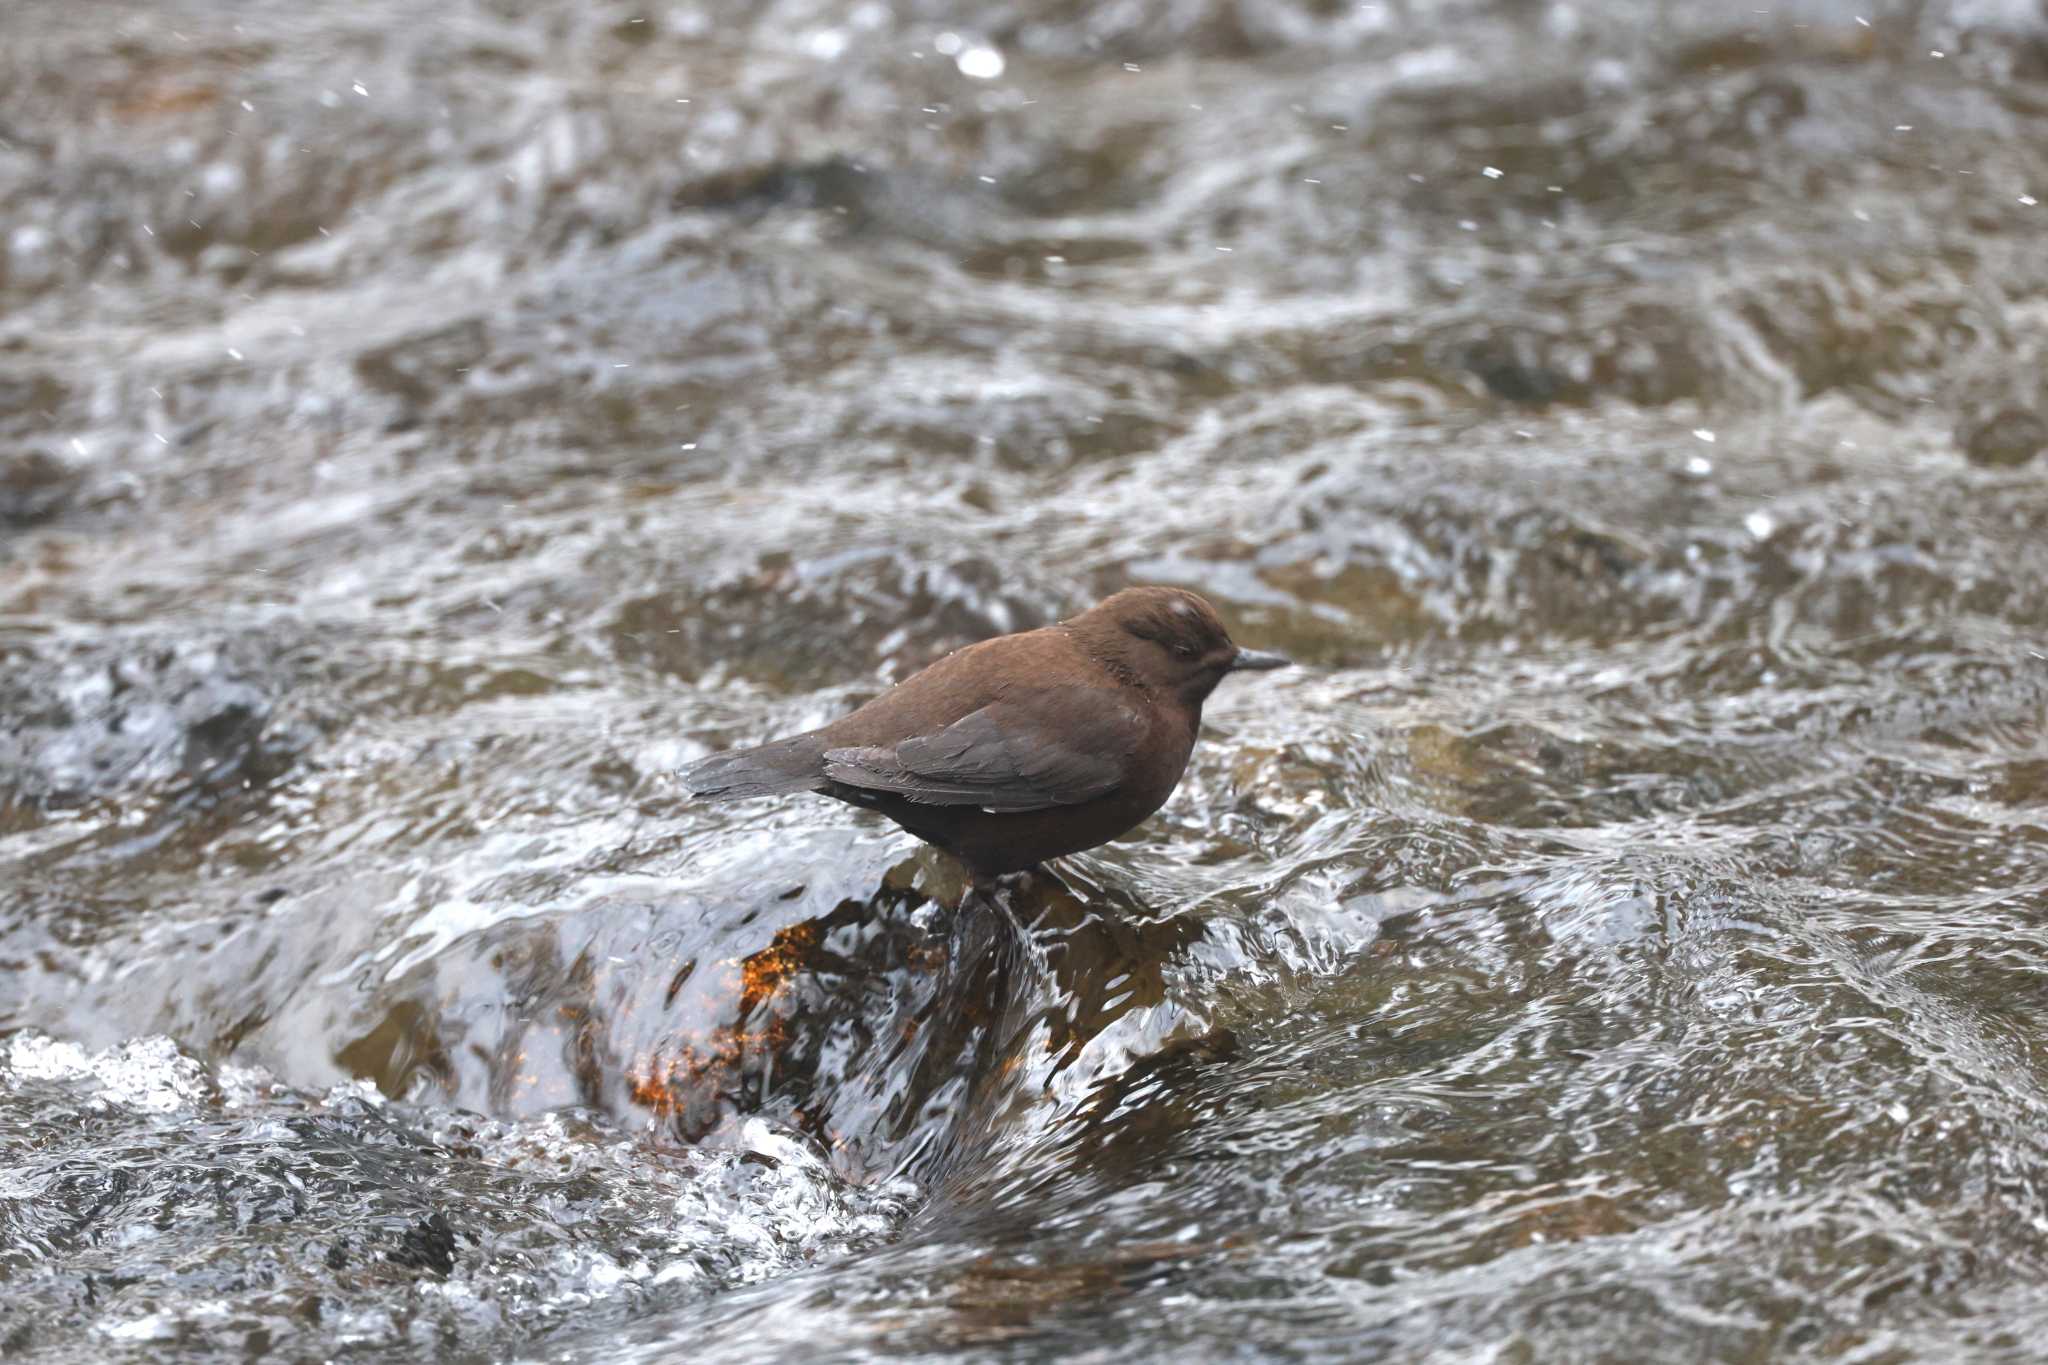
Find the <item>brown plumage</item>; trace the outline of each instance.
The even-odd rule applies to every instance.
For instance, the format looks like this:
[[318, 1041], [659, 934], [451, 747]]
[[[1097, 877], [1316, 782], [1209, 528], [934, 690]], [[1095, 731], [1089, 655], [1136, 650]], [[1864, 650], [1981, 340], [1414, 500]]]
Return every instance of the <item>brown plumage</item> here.
[[1068, 621], [963, 647], [823, 728], [753, 748], [711, 755], [683, 771], [683, 781], [697, 796], [721, 800], [809, 791], [880, 811], [905, 829], [961, 859], [977, 877], [993, 877], [1106, 842], [1134, 827], [1161, 807], [1183, 776], [1207, 696], [1230, 671], [1281, 668], [1288, 660], [1237, 648], [1209, 603], [1190, 591], [1146, 586], [1125, 590]]

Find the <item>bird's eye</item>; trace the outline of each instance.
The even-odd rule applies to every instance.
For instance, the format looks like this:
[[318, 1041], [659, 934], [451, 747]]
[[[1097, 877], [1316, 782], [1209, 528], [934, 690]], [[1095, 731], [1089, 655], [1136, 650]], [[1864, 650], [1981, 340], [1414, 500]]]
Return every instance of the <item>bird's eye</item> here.
[[1174, 651], [1179, 657], [1190, 659], [1195, 657], [1196, 651], [1191, 645], [1185, 644], [1179, 644], [1174, 647]]

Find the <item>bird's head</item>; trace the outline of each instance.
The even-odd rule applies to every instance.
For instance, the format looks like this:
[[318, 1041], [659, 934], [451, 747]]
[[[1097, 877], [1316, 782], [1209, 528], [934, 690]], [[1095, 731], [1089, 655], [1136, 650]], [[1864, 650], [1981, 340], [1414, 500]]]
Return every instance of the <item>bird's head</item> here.
[[1212, 605], [1194, 592], [1168, 587], [1138, 587], [1122, 590], [1065, 624], [1094, 656], [1126, 672], [1148, 690], [1198, 708], [1225, 676], [1238, 671], [1263, 671], [1288, 666], [1289, 660], [1279, 655], [1243, 649], [1233, 643]]

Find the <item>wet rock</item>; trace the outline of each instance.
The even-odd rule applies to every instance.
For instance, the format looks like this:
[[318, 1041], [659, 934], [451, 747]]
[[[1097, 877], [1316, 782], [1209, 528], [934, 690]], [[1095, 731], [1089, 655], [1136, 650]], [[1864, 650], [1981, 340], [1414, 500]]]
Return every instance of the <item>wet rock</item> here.
[[1492, 394], [1512, 403], [1540, 406], [1568, 395], [1582, 399], [1585, 385], [1549, 365], [1524, 334], [1504, 333], [1470, 344], [1458, 355], [1458, 363], [1473, 373]]
[[213, 785], [233, 780], [268, 781], [288, 764], [292, 742], [267, 730], [280, 683], [276, 656], [258, 641], [188, 638], [85, 645], [65, 653], [30, 641], [0, 648], [0, 794], [20, 803], [57, 806], [174, 783]]
[[402, 406], [394, 427], [414, 425], [439, 396], [462, 387], [464, 374], [482, 362], [488, 354], [489, 337], [482, 322], [470, 319], [372, 349], [359, 356], [355, 364], [357, 375], [368, 387], [396, 398]]
[[354, 1076], [375, 1083], [383, 1093], [395, 1097], [406, 1097], [422, 1079], [422, 1073], [448, 1086], [452, 1069], [429, 1014], [417, 1001], [399, 1001], [369, 1032], [342, 1045], [335, 1053], [335, 1061]]
[[1006, 577], [992, 561], [973, 557], [939, 565], [920, 565], [891, 554], [876, 553], [803, 563], [782, 555], [766, 556], [753, 574], [705, 593], [665, 593], [631, 600], [621, 605], [608, 632], [621, 660], [692, 679], [711, 661], [778, 684], [852, 683], [883, 666], [902, 676], [961, 645], [992, 636], [1036, 627], [1058, 618], [1062, 603]]
[[2048, 421], [2040, 413], [2006, 407], [1960, 432], [1960, 440], [1967, 457], [1975, 464], [1997, 467], [2008, 467], [2026, 463], [2048, 447]]
[[[0, 436], [28, 436], [45, 430], [60, 407], [70, 396], [69, 388], [44, 372], [12, 373], [0, 372]], [[0, 468], [4, 468], [6, 460], [0, 457]]]
[[454, 1270], [456, 1261], [456, 1233], [445, 1213], [437, 1211], [406, 1229], [400, 1237], [398, 1246], [387, 1254], [387, 1259], [394, 1264], [422, 1270], [444, 1279]]
[[673, 208], [754, 211], [782, 208], [815, 209], [842, 213], [865, 212], [864, 206], [874, 193], [868, 166], [839, 156], [813, 163], [744, 167], [695, 180], [677, 188], [672, 203]]
[[1994, 798], [2016, 807], [2048, 806], [2048, 758], [2012, 762], [1990, 787]]
[[1936, 386], [1929, 381], [1981, 346], [2003, 347], [1998, 323], [1971, 289], [1942, 272], [1928, 270], [1921, 257], [1891, 253], [1822, 272], [1774, 272], [1730, 293], [1729, 306], [1758, 335], [1808, 398], [1840, 390], [1881, 408], [1936, 396]]
[[825, 216], [834, 235], [903, 240], [963, 252], [994, 244], [1029, 254], [1034, 261], [1046, 252], [1060, 249], [1057, 243], [1029, 242], [1029, 223], [1007, 195], [974, 176], [943, 176], [926, 169], [882, 165], [836, 157], [814, 163], [750, 168], [709, 177], [678, 188], [673, 201], [678, 208], [730, 211], [749, 218], [780, 211], [807, 211]]
[[1953, 401], [1957, 413], [1955, 441], [1971, 463], [1989, 467], [2010, 467], [2027, 463], [2048, 447], [2048, 344], [2034, 327], [2015, 328], [2016, 336], [2000, 336], [1964, 360]]
[[0, 1205], [9, 1246], [34, 1249], [10, 1268], [4, 1343], [43, 1351], [36, 1359], [319, 1358], [331, 1354], [335, 1322], [350, 1322], [354, 1347], [413, 1355], [421, 1341], [461, 1342], [467, 1351], [507, 1357], [579, 1306], [635, 1302], [659, 1286], [670, 1303], [862, 1247], [887, 1233], [904, 1214], [904, 1186], [853, 1191], [794, 1142], [756, 1122], [742, 1138], [743, 1148], [789, 1155], [767, 1167], [750, 1164], [745, 1153], [654, 1152], [587, 1118], [555, 1113], [522, 1125], [382, 1104], [351, 1085], [320, 1093], [297, 1092], [248, 1067], [207, 1068], [159, 1037], [96, 1054], [42, 1035], [20, 1032], [0, 1041], [0, 1151], [17, 1189], [34, 1193]]
[[0, 526], [29, 526], [48, 520], [63, 511], [74, 499], [80, 483], [80, 473], [72, 467], [40, 449], [0, 454]]
[[1613, 399], [1650, 408], [1736, 389], [1743, 381], [1715, 351], [1711, 322], [1690, 302], [1641, 301], [1616, 309], [1609, 301], [1583, 296], [1533, 299], [1530, 312], [1541, 321], [1507, 323], [1460, 318], [1399, 342], [1380, 337], [1363, 346], [1352, 333], [1316, 332], [1289, 341], [1304, 353], [1298, 362], [1326, 381], [1374, 386], [1421, 378], [1449, 390], [1479, 393], [1521, 407], [1581, 406]]

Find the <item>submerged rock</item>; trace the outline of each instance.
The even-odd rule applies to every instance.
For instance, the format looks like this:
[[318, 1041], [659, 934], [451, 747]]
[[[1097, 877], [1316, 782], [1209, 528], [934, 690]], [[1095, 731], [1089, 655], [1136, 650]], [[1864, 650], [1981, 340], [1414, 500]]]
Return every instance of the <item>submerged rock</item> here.
[[48, 520], [63, 511], [76, 495], [80, 480], [79, 472], [43, 450], [29, 449], [0, 454], [0, 526], [29, 526]]
[[56, 643], [31, 638], [0, 645], [0, 800], [57, 808], [100, 797], [137, 794], [170, 785], [210, 786], [233, 781], [268, 781], [289, 766], [292, 740], [268, 728], [283, 683], [281, 661], [274, 645], [248, 637], [154, 636]]

